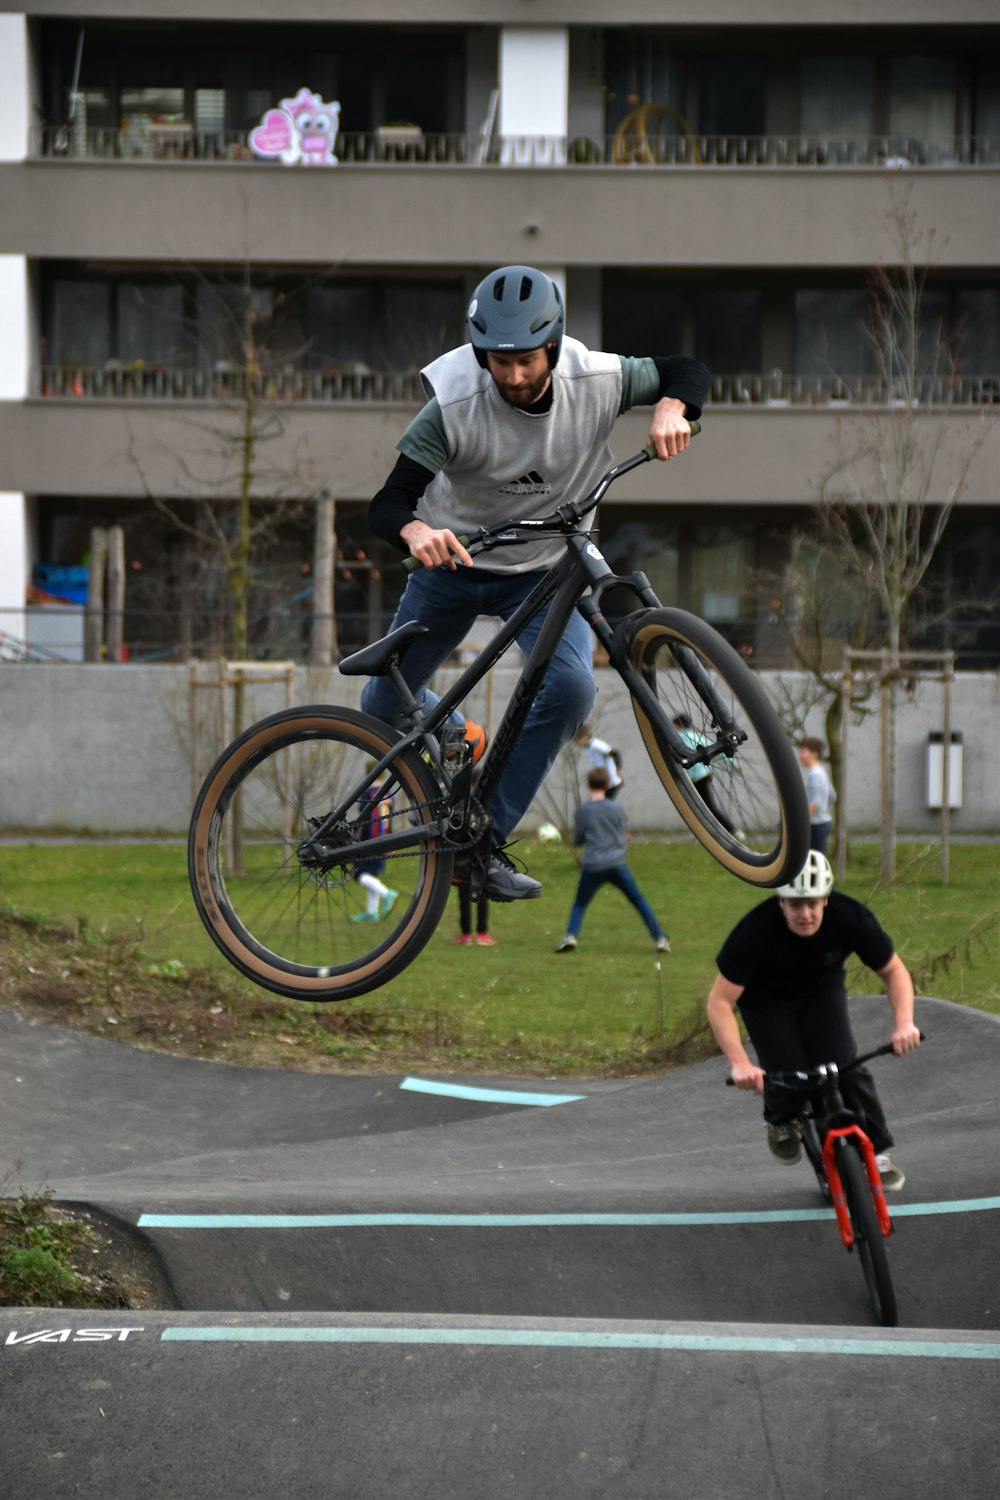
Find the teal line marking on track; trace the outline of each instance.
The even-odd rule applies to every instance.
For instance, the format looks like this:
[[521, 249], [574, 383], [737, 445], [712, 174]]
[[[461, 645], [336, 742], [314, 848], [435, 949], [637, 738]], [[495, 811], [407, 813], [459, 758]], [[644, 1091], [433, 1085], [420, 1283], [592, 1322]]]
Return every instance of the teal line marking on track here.
[[[138, 1227], [173, 1229], [251, 1229], [414, 1227], [456, 1228], [607, 1227], [646, 1227], [705, 1226], [819, 1221], [835, 1218], [831, 1208], [704, 1213], [437, 1214], [433, 1213], [307, 1214], [191, 1214], [143, 1213], [138, 1220]], [[912, 1216], [1000, 1209], [1000, 1197], [950, 1202], [889, 1206], [892, 1216]]]
[[1000, 1360], [1000, 1343], [891, 1339], [772, 1337], [609, 1331], [573, 1331], [518, 1329], [400, 1328], [342, 1327], [205, 1327], [167, 1327], [161, 1333], [161, 1342], [318, 1343], [444, 1346], [489, 1346], [503, 1348], [530, 1348], [676, 1351], [710, 1353], [805, 1354], [988, 1360]]
[[585, 1099], [587, 1095], [538, 1093], [510, 1090], [482, 1088], [408, 1077], [399, 1085], [402, 1090], [490, 1103], [503, 1103], [528, 1106], [553, 1106]]

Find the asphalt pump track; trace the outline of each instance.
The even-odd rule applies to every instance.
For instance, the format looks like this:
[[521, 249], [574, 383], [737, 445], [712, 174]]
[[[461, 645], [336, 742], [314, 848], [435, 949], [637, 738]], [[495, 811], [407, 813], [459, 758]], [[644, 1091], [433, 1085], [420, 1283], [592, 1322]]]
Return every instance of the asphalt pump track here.
[[[239, 1068], [142, 1052], [0, 1011], [0, 1178], [46, 1189], [144, 1241], [162, 1265], [165, 1306], [150, 1314], [86, 1314], [32, 1309], [0, 1311], [0, 1437], [4, 1500], [76, 1496], [329, 1496], [761, 1497], [990, 1495], [996, 1493], [1000, 1302], [996, 1229], [1000, 1219], [1000, 1021], [940, 1000], [919, 1001], [918, 1018], [930, 1040], [913, 1056], [874, 1063], [908, 1183], [891, 1201], [895, 1230], [889, 1246], [901, 1326], [874, 1328], [857, 1259], [845, 1252], [807, 1164], [787, 1169], [768, 1155], [756, 1099], [725, 1089], [721, 1058], [656, 1078], [598, 1080], [312, 1074]], [[862, 1048], [884, 1039], [885, 999], [859, 996], [851, 1005]]]

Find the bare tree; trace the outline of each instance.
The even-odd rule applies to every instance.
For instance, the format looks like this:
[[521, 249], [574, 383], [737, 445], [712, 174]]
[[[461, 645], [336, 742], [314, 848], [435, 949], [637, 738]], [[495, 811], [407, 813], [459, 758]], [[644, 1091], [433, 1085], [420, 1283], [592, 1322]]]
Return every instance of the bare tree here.
[[887, 220], [895, 252], [894, 263], [876, 269], [867, 328], [868, 342], [885, 403], [869, 412], [844, 418], [838, 425], [837, 457], [820, 483], [823, 532], [843, 575], [862, 600], [877, 606], [879, 642], [887, 652], [882, 684], [887, 764], [882, 768], [885, 793], [882, 878], [893, 878], [896, 858], [896, 712], [899, 683], [907, 675], [900, 657], [911, 609], [938, 548], [955, 505], [966, 486], [970, 466], [988, 436], [996, 415], [985, 409], [961, 425], [939, 407], [950, 399], [956, 376], [956, 353], [940, 327], [928, 329], [923, 315], [926, 284], [937, 254], [934, 229], [921, 230], [907, 193], [897, 193], [893, 185]]
[[[772, 685], [777, 711], [791, 738], [797, 739], [808, 732], [808, 723], [816, 712], [821, 713], [833, 787], [841, 786], [841, 725], [846, 706], [858, 720], [868, 712], [871, 686], [859, 679], [854, 682], [849, 700], [845, 702], [842, 686], [844, 646], [861, 647], [870, 641], [875, 601], [871, 592], [862, 590], [854, 579], [847, 577], [835, 555], [832, 538], [824, 532], [825, 514], [821, 511], [817, 530], [793, 533], [782, 571], [765, 575], [763, 581], [770, 592], [770, 608], [797, 673], [777, 676]], [[845, 834], [838, 817], [839, 803], [834, 803], [834, 847]]]
[[[247, 270], [241, 285], [198, 283], [211, 307], [211, 343], [198, 350], [201, 366], [208, 367], [211, 389], [202, 407], [177, 419], [179, 437], [171, 443], [171, 457], [182, 478], [170, 498], [156, 492], [147, 480], [145, 464], [133, 437], [130, 452], [147, 496], [176, 532], [188, 538], [190, 559], [207, 579], [215, 571], [223, 576], [230, 620], [227, 656], [240, 661], [250, 656], [250, 599], [272, 560], [275, 538], [287, 524], [316, 524], [319, 486], [308, 461], [287, 454], [287, 418], [282, 404], [294, 355], [283, 349], [273, 327], [261, 326], [256, 290]], [[313, 602], [318, 613], [333, 615], [332, 573], [324, 597]], [[236, 728], [242, 727], [242, 715], [237, 704]]]

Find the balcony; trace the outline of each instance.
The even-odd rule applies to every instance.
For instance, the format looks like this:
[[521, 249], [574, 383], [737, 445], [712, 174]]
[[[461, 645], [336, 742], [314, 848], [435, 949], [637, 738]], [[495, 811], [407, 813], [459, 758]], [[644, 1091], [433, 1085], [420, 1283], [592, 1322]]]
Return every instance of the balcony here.
[[[33, 395], [24, 400], [0, 402], [0, 441], [7, 489], [33, 494], [134, 499], [146, 493], [177, 497], [192, 494], [191, 451], [231, 455], [241, 436], [240, 378], [231, 373], [224, 388], [195, 372], [157, 370], [143, 373], [84, 369], [37, 371]], [[642, 465], [621, 480], [614, 504], [659, 504], [803, 506], [815, 501], [817, 477], [828, 461], [844, 424], [870, 422], [873, 413], [891, 413], [894, 394], [863, 378], [834, 384], [831, 378], [771, 374], [716, 376], [692, 462], [680, 466]], [[415, 376], [371, 372], [326, 376], [290, 371], [286, 386], [261, 385], [254, 420], [268, 435], [268, 472], [299, 478], [307, 495], [324, 486], [340, 499], [368, 502], [392, 466], [394, 446], [421, 399]], [[960, 504], [995, 506], [1000, 458], [1000, 372], [926, 385], [917, 414], [920, 431], [972, 456]], [[647, 441], [649, 413], [638, 408], [619, 419], [612, 444], [619, 458], [638, 450]], [[228, 470], [212, 493], [238, 494], [237, 480]]]
[[155, 155], [118, 156], [119, 131], [87, 137], [109, 154], [48, 154], [0, 164], [0, 251], [42, 259], [245, 264], [279, 260], [287, 266], [340, 264], [378, 268], [410, 264], [455, 269], [523, 262], [571, 267], [810, 267], [865, 268], [892, 261], [896, 251], [889, 221], [894, 184], [902, 177], [917, 222], [939, 229], [940, 268], [996, 266], [1000, 150], [980, 140], [974, 154], [990, 154], [995, 164], [930, 161], [894, 172], [873, 139], [864, 149], [868, 161], [835, 162], [831, 145], [795, 143], [737, 137], [675, 140], [676, 162], [614, 159], [613, 139], [585, 149], [557, 138], [511, 138], [483, 158], [470, 136], [444, 136], [388, 146], [375, 135], [344, 138], [339, 166], [295, 170], [245, 157], [245, 141], [212, 136], [212, 156], [195, 155], [209, 144], [191, 137], [188, 156], [163, 143]]
[[[815, 168], [822, 167], [892, 168], [1000, 166], [1000, 136], [927, 138], [896, 135], [854, 136], [794, 136], [663, 134], [638, 128], [603, 137], [506, 136], [485, 141], [480, 135], [459, 133], [426, 133], [418, 127], [384, 127], [368, 133], [339, 133], [335, 149], [339, 166], [414, 163], [429, 165], [564, 167], [610, 166]], [[197, 132], [189, 122], [144, 123], [139, 129], [134, 121], [129, 129], [69, 125], [38, 127], [31, 132], [30, 157], [76, 160], [274, 164], [257, 161], [249, 147], [247, 131]]]

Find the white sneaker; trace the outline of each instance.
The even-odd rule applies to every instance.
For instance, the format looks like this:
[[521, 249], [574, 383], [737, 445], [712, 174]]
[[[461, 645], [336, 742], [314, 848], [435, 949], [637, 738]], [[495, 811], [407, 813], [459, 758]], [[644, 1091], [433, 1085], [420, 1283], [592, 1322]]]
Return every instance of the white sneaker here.
[[879, 1171], [883, 1191], [898, 1191], [905, 1183], [905, 1174], [896, 1166], [892, 1162], [887, 1154], [877, 1154], [876, 1159], [876, 1165]]
[[577, 946], [577, 938], [571, 934], [567, 934], [556, 946], [554, 951], [558, 953], [575, 950]]

